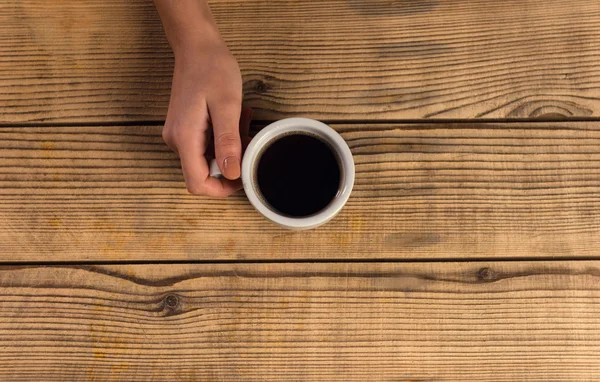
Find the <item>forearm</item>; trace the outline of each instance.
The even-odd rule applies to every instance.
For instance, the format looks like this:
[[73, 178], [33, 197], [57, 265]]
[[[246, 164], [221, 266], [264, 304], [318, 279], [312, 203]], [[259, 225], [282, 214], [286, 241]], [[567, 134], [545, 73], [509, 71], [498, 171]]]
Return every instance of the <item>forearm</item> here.
[[174, 52], [175, 56], [184, 55], [186, 52], [195, 51], [197, 47], [221, 41], [220, 35], [207, 2], [207, 0], [154, 0], [155, 5], [162, 21], [166, 36]]

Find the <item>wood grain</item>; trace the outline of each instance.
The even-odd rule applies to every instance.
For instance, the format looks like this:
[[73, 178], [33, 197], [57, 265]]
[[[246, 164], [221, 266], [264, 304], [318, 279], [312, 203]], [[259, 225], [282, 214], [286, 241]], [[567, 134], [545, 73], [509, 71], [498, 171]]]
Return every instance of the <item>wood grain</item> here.
[[451, 124], [410, 124], [334, 125], [351, 147], [356, 164], [357, 178], [351, 198], [341, 214], [325, 226], [308, 232], [289, 232], [276, 227], [256, 212], [241, 192], [228, 200], [193, 197], [185, 191], [178, 159], [162, 142], [159, 126], [20, 128], [0, 129], [0, 231], [0, 261], [59, 261], [198, 260], [355, 259], [370, 258], [387, 259], [561, 257], [598, 257], [600, 253], [600, 122], [575, 123]]
[[272, 264], [22, 267], [0, 268], [0, 378], [4, 381], [238, 381], [243, 380], [366, 381], [510, 381], [523, 380], [566, 381], [593, 381], [600, 372], [600, 262], [580, 262], [438, 263]]
[[[242, 67], [246, 102], [256, 109], [256, 118], [266, 120], [298, 115], [329, 120], [447, 118], [497, 118], [598, 117], [600, 113], [600, 1], [516, 0], [497, 2], [478, 0], [437, 1], [343, 0], [293, 1], [217, 0], [210, 2], [220, 29]], [[124, 1], [112, 0], [67, 0], [57, 3], [40, 0], [0, 0], [0, 115], [0, 123], [152, 121], [164, 120], [168, 103], [172, 65], [172, 56], [151, 1], [144, 0]]]

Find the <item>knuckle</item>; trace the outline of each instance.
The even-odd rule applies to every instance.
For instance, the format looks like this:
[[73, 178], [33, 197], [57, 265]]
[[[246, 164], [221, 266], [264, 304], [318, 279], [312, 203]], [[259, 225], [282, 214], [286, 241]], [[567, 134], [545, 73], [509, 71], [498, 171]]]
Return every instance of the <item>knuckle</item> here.
[[174, 143], [173, 142], [173, 136], [172, 131], [170, 128], [164, 127], [162, 131], [162, 139], [168, 144]]
[[185, 130], [185, 129], [180, 128], [178, 129], [174, 129], [170, 134], [170, 138], [172, 142], [176, 145], [182, 143], [186, 141], [186, 137], [189, 135]]
[[172, 126], [163, 128], [162, 135], [163, 140], [170, 146], [177, 146], [182, 143], [186, 141], [186, 137], [189, 136], [189, 132], [185, 129], [177, 126]]
[[242, 101], [243, 96], [241, 92], [227, 92], [222, 94], [218, 98], [218, 103], [222, 109], [235, 109], [240, 108]]
[[239, 135], [232, 133], [227, 132], [229, 133], [223, 133], [216, 137], [215, 142], [216, 146], [222, 148], [236, 148], [241, 145], [241, 143]]
[[200, 184], [192, 182], [190, 182], [186, 184], [186, 188], [188, 192], [189, 193], [193, 195], [204, 195], [204, 187]]

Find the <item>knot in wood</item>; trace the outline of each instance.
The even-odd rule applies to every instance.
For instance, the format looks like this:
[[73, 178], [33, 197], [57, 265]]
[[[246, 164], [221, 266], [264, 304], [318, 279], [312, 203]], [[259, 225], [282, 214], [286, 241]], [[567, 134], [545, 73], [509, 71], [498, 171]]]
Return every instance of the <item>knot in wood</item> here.
[[173, 295], [168, 295], [165, 299], [165, 304], [168, 308], [173, 309], [177, 308], [177, 307], [179, 304], [179, 299], [177, 296]]
[[262, 80], [258, 80], [255, 86], [256, 91], [260, 93], [266, 92], [268, 88], [266, 83]]
[[486, 267], [480, 269], [477, 273], [477, 278], [482, 281], [493, 281], [495, 278], [495, 272]]

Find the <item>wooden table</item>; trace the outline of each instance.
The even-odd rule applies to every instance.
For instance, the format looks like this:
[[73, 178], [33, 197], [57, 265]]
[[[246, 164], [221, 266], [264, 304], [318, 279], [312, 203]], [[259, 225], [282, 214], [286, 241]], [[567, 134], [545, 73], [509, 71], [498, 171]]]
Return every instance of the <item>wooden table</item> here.
[[344, 211], [326, 227], [295, 234], [273, 226], [252, 209], [242, 192], [225, 201], [187, 195], [177, 157], [163, 143], [159, 134], [167, 110], [173, 59], [151, 1], [89, 0], [0, 0], [0, 381], [189, 381], [290, 380], [333, 381], [598, 380], [600, 363], [600, 1], [517, 0], [418, 0], [213, 0], [212, 7], [223, 34], [243, 69], [245, 103], [255, 109], [256, 129], [282, 117], [303, 116], [326, 121], [343, 135], [355, 155], [357, 178], [354, 193]]

